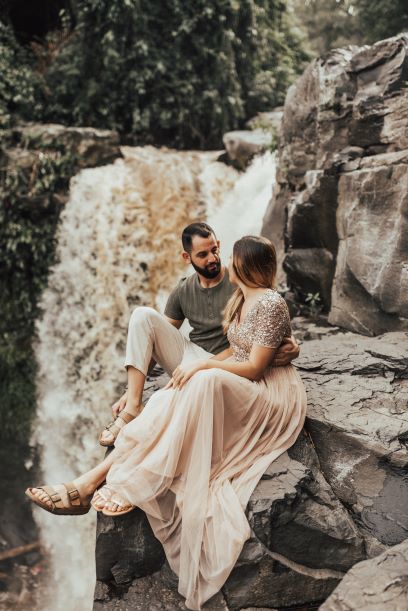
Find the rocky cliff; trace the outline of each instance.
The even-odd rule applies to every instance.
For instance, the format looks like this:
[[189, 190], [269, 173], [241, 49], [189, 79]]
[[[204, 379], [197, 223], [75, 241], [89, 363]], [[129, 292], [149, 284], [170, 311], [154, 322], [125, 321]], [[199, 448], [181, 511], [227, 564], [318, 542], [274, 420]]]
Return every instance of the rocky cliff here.
[[408, 35], [401, 35], [369, 46], [338, 49], [312, 62], [297, 82], [289, 89], [285, 103], [280, 138], [277, 184], [264, 220], [263, 233], [276, 243], [286, 273], [289, 286], [302, 302], [308, 293], [319, 293], [331, 323], [365, 335], [375, 335], [387, 331], [408, 328], [408, 199]]

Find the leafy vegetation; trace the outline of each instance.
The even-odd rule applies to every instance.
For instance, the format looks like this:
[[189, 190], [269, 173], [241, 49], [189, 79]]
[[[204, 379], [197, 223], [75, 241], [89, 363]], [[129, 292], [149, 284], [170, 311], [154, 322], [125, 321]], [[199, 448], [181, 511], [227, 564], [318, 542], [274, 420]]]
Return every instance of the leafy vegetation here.
[[[308, 57], [303, 50], [300, 35], [294, 28], [285, 2], [281, 0], [197, 0], [187, 3], [180, 0], [168, 0], [160, 3], [143, 0], [81, 0], [76, 3], [75, 28], [67, 13], [61, 20], [60, 29], [50, 33], [40, 42], [32, 42], [27, 57], [14, 58], [13, 62], [32, 74], [30, 94], [32, 98], [27, 107], [21, 105], [13, 106], [17, 116], [27, 119], [59, 122], [69, 125], [87, 125], [118, 130], [127, 142], [162, 144], [183, 148], [206, 148], [219, 146], [224, 132], [242, 125], [245, 120], [256, 113], [282, 103], [288, 86], [302, 69]], [[9, 108], [11, 102], [8, 97], [3, 103]]]
[[54, 259], [55, 247], [55, 231], [61, 208], [61, 200], [59, 195], [67, 191], [69, 178], [75, 173], [77, 161], [74, 155], [56, 149], [37, 151], [26, 149], [26, 163], [21, 165], [3, 155], [0, 170], [0, 250], [2, 254], [0, 262], [0, 307], [2, 314], [0, 321], [0, 367], [1, 391], [0, 429], [3, 438], [13, 439], [14, 448], [25, 448], [28, 439], [32, 418], [35, 413], [35, 377], [36, 367], [32, 348], [35, 320], [38, 315], [38, 299], [46, 283], [49, 268]]
[[303, 30], [306, 35], [308, 50], [315, 55], [321, 55], [332, 49], [352, 44], [361, 45], [378, 41], [395, 35], [408, 29], [408, 5], [406, 0], [396, 0], [392, 3], [385, 0], [290, 0], [290, 5], [296, 16], [299, 27]]
[[0, 22], [0, 128], [8, 127], [20, 116], [36, 116], [39, 111], [37, 99], [39, 83], [39, 79], [33, 68], [33, 64], [30, 60], [30, 53], [17, 42], [11, 28]]

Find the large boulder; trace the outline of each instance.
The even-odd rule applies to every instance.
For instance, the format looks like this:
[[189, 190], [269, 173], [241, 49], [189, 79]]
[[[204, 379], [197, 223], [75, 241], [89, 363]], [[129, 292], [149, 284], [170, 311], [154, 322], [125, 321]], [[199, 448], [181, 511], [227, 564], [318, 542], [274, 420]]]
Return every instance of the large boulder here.
[[308, 409], [307, 428], [312, 438], [322, 471], [337, 497], [350, 510], [361, 533], [368, 536], [370, 542], [393, 545], [402, 541], [408, 533], [408, 482], [406, 471], [408, 464], [408, 333], [396, 332], [375, 338], [362, 337], [350, 333], [308, 342], [304, 345], [297, 363], [308, 393]]
[[[247, 516], [252, 529], [252, 536], [245, 544], [237, 563], [222, 590], [204, 606], [213, 611], [220, 608], [233, 610], [254, 606], [287, 606], [325, 600], [351, 565], [366, 557], [364, 540], [348, 514], [336, 497], [320, 472], [314, 450], [305, 435], [299, 441], [298, 456], [308, 455], [311, 468], [285, 453], [268, 468], [255, 490], [247, 507]], [[143, 513], [137, 510], [131, 514], [116, 519], [98, 515], [96, 555], [97, 581], [94, 610], [127, 609], [144, 609], [148, 603], [157, 603], [158, 591], [165, 604], [164, 609], [185, 609], [183, 599], [177, 592], [177, 578], [170, 569]]]
[[[289, 90], [286, 98], [280, 139], [277, 181], [271, 202], [265, 216], [262, 233], [275, 240], [280, 257], [286, 251], [285, 269], [289, 286], [302, 301], [308, 292], [319, 292], [331, 323], [367, 335], [376, 335], [387, 331], [408, 329], [408, 307], [406, 297], [408, 286], [408, 242], [407, 211], [408, 161], [408, 92], [406, 85], [408, 66], [408, 35], [401, 35], [366, 47], [350, 47], [333, 51], [311, 63], [300, 78]], [[319, 249], [322, 255], [317, 265], [313, 262]]]
[[53, 150], [69, 153], [76, 158], [76, 169], [94, 167], [111, 163], [117, 158], [121, 156], [119, 135], [116, 131], [96, 129], [89, 127], [68, 127], [58, 124], [45, 124], [30, 123], [14, 127], [6, 132], [5, 137], [18, 149], [28, 149], [40, 151]]
[[273, 136], [272, 132], [261, 129], [255, 129], [253, 130], [246, 130], [227, 132], [223, 137], [223, 142], [226, 150], [226, 154], [229, 161], [235, 167], [240, 170], [245, 170], [255, 155], [265, 152], [271, 145], [273, 140]]
[[404, 542], [391, 548], [375, 558], [359, 563], [353, 567], [325, 603], [320, 607], [320, 611], [405, 611], [408, 607], [408, 538]]

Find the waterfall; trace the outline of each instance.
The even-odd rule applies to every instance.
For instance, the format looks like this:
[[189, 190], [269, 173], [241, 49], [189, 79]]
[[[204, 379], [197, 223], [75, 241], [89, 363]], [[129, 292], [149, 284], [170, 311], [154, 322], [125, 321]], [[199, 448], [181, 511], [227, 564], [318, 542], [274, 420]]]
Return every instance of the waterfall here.
[[[239, 176], [232, 188], [227, 191], [220, 205], [216, 206], [212, 200], [210, 202], [211, 206], [208, 212], [208, 223], [220, 238], [222, 260], [227, 264], [234, 242], [244, 235], [260, 235], [263, 217], [272, 194], [272, 188], [275, 177], [275, 156], [269, 152], [261, 156], [256, 157], [245, 173]], [[208, 176], [211, 181], [212, 167], [208, 166], [203, 170], [202, 179]]]
[[[38, 325], [37, 359], [39, 364], [37, 421], [33, 442], [40, 447], [43, 483], [68, 482], [103, 458], [104, 452], [97, 440], [100, 431], [110, 418], [110, 406], [121, 393], [125, 380], [123, 361], [128, 320], [135, 304], [158, 306], [182, 273], [180, 238], [182, 228], [193, 220], [207, 218], [223, 239], [227, 252], [235, 239], [244, 233], [259, 233], [263, 214], [270, 196], [275, 163], [269, 153], [257, 159], [244, 175], [240, 175], [230, 167], [214, 162], [215, 153], [179, 152], [151, 147], [123, 147], [123, 158], [108, 166], [83, 170], [70, 182], [70, 198], [62, 214], [58, 232], [57, 262], [51, 271], [48, 286], [42, 298], [41, 307], [44, 314]], [[84, 611], [91, 609], [95, 577], [94, 556], [95, 512], [79, 517], [56, 517], [35, 508], [35, 516], [40, 528], [43, 542], [50, 552], [50, 601], [43, 601], [42, 608], [51, 611]]]

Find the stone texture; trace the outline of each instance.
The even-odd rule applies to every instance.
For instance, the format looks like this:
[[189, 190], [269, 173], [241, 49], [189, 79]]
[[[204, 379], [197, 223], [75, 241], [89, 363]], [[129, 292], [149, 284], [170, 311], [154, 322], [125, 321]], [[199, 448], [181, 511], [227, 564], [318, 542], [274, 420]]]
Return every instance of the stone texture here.
[[346, 173], [340, 177], [337, 216], [337, 228], [340, 242], [337, 259], [337, 266], [332, 295], [333, 305], [329, 320], [336, 324], [364, 334], [379, 334], [389, 330], [408, 327], [408, 170], [407, 159], [402, 163], [396, 160], [395, 153], [381, 155], [381, 166], [376, 159], [370, 166], [366, 161], [363, 168]]
[[259, 129], [250, 130], [235, 131], [224, 134], [223, 139], [224, 144], [229, 160], [234, 163], [238, 169], [244, 170], [255, 155], [263, 152], [272, 144], [272, 133]]
[[406, 470], [408, 463], [408, 334], [395, 332], [376, 338], [368, 338], [351, 334], [339, 335], [305, 343], [297, 363], [308, 393], [308, 413], [307, 428], [312, 437], [322, 471], [337, 497], [350, 509], [361, 532], [386, 545], [400, 543], [408, 534], [408, 479]]
[[[262, 233], [274, 240], [281, 260], [286, 252], [285, 267], [289, 286], [301, 302], [311, 287], [318, 287], [331, 323], [367, 335], [376, 335], [387, 331], [407, 329], [408, 249], [407, 213], [408, 207], [408, 91], [405, 85], [408, 72], [408, 36], [403, 34], [368, 47], [337, 49], [311, 63], [300, 78], [289, 90], [286, 98], [280, 138], [278, 172], [273, 197], [265, 216]], [[317, 248], [332, 255], [322, 256], [317, 265], [311, 260]]]
[[375, 558], [359, 563], [351, 569], [341, 583], [321, 607], [319, 611], [348, 611], [352, 610], [365, 611], [405, 611], [408, 607], [408, 538], [404, 542], [391, 548]]
[[332, 254], [327, 250], [323, 248], [308, 248], [302, 249], [298, 249], [290, 250], [287, 254], [284, 261], [283, 268], [304, 295], [319, 293], [321, 299], [324, 304], [330, 304], [330, 299], [334, 270], [334, 259]]
[[93, 167], [112, 163], [116, 158], [121, 156], [119, 145], [119, 134], [113, 131], [97, 129], [86, 127], [68, 127], [57, 124], [28, 124], [10, 129], [5, 139], [10, 139], [19, 147], [26, 147], [30, 149], [57, 149], [65, 152], [70, 151], [78, 156], [78, 168]]

